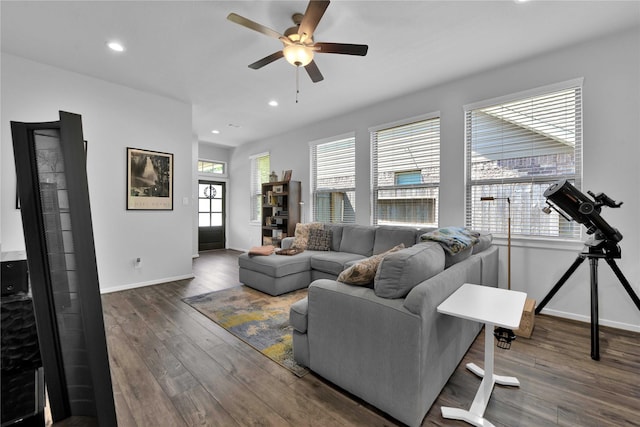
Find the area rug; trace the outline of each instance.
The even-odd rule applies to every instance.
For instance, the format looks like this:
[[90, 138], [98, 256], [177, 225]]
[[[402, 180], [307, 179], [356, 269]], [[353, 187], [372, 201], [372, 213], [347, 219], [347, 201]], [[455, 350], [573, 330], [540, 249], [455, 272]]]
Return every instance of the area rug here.
[[292, 328], [289, 324], [289, 311], [291, 304], [307, 296], [307, 289], [303, 289], [279, 296], [274, 297], [245, 286], [240, 286], [186, 298], [183, 301], [252, 347], [300, 377], [304, 376], [309, 371], [295, 362], [293, 357], [292, 338]]

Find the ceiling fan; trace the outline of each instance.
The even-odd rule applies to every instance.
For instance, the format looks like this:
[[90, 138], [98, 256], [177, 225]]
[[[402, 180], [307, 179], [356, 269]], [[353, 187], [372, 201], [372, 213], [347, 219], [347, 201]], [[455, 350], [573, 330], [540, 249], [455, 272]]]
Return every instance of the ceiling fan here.
[[314, 53], [327, 53], [366, 56], [368, 45], [336, 43], [314, 42], [313, 34], [330, 1], [311, 0], [304, 14], [296, 13], [291, 17], [295, 25], [287, 29], [283, 34], [234, 13], [230, 13], [227, 19], [233, 22], [266, 35], [280, 40], [283, 44], [283, 49], [261, 59], [248, 66], [253, 69], [259, 69], [283, 57], [290, 63], [297, 67], [303, 66], [314, 83], [322, 81], [323, 77], [314, 60]]

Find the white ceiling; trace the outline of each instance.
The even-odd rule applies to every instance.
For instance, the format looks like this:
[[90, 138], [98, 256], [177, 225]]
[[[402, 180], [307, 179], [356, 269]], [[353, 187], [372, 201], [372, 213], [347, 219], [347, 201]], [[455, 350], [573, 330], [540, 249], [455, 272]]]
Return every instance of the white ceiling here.
[[[356, 1], [333, 0], [314, 34], [315, 41], [369, 44], [367, 57], [325, 54], [316, 56], [316, 63], [325, 77], [324, 81], [312, 84], [304, 69], [300, 73], [300, 103], [295, 103], [296, 69], [283, 59], [257, 70], [248, 69], [247, 65], [280, 49], [281, 42], [225, 20], [228, 13], [234, 12], [280, 32], [292, 26], [291, 15], [306, 10], [307, 1], [5, 1], [1, 2], [1, 43], [2, 51], [72, 71], [183, 101], [193, 105], [193, 132], [202, 140], [232, 147], [271, 136], [374, 103], [538, 54], [640, 24], [640, 1], [532, 1], [522, 4], [513, 0], [493, 1]], [[106, 41], [119, 39], [127, 48], [119, 55], [106, 48]], [[270, 107], [267, 102], [274, 99], [280, 103], [279, 107]], [[211, 134], [211, 129], [220, 129], [220, 135]]]

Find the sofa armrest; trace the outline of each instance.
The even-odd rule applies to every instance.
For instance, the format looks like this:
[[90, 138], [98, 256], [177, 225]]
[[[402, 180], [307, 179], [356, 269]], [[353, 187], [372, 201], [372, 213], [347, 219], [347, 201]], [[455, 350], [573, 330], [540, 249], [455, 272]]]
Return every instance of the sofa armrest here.
[[421, 401], [419, 394], [421, 379], [418, 374], [422, 343], [420, 318], [404, 308], [401, 299], [386, 299], [377, 297], [371, 288], [348, 285], [331, 280], [318, 279], [309, 286], [308, 325], [307, 333], [309, 346], [309, 367], [316, 373], [406, 423], [415, 425], [416, 401]]
[[480, 257], [471, 257], [466, 260], [453, 265], [439, 274], [424, 281], [411, 290], [404, 300], [404, 307], [409, 311], [424, 318], [432, 316], [436, 311], [437, 307], [464, 283], [472, 283], [481, 284], [481, 275], [482, 263]]

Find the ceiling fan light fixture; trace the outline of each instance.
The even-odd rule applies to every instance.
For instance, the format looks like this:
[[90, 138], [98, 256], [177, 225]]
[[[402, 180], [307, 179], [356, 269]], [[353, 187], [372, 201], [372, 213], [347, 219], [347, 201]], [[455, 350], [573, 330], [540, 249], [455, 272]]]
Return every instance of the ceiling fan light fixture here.
[[309, 64], [313, 59], [314, 55], [312, 48], [301, 43], [294, 43], [284, 47], [283, 52], [286, 59], [289, 63], [295, 66], [305, 66]]

